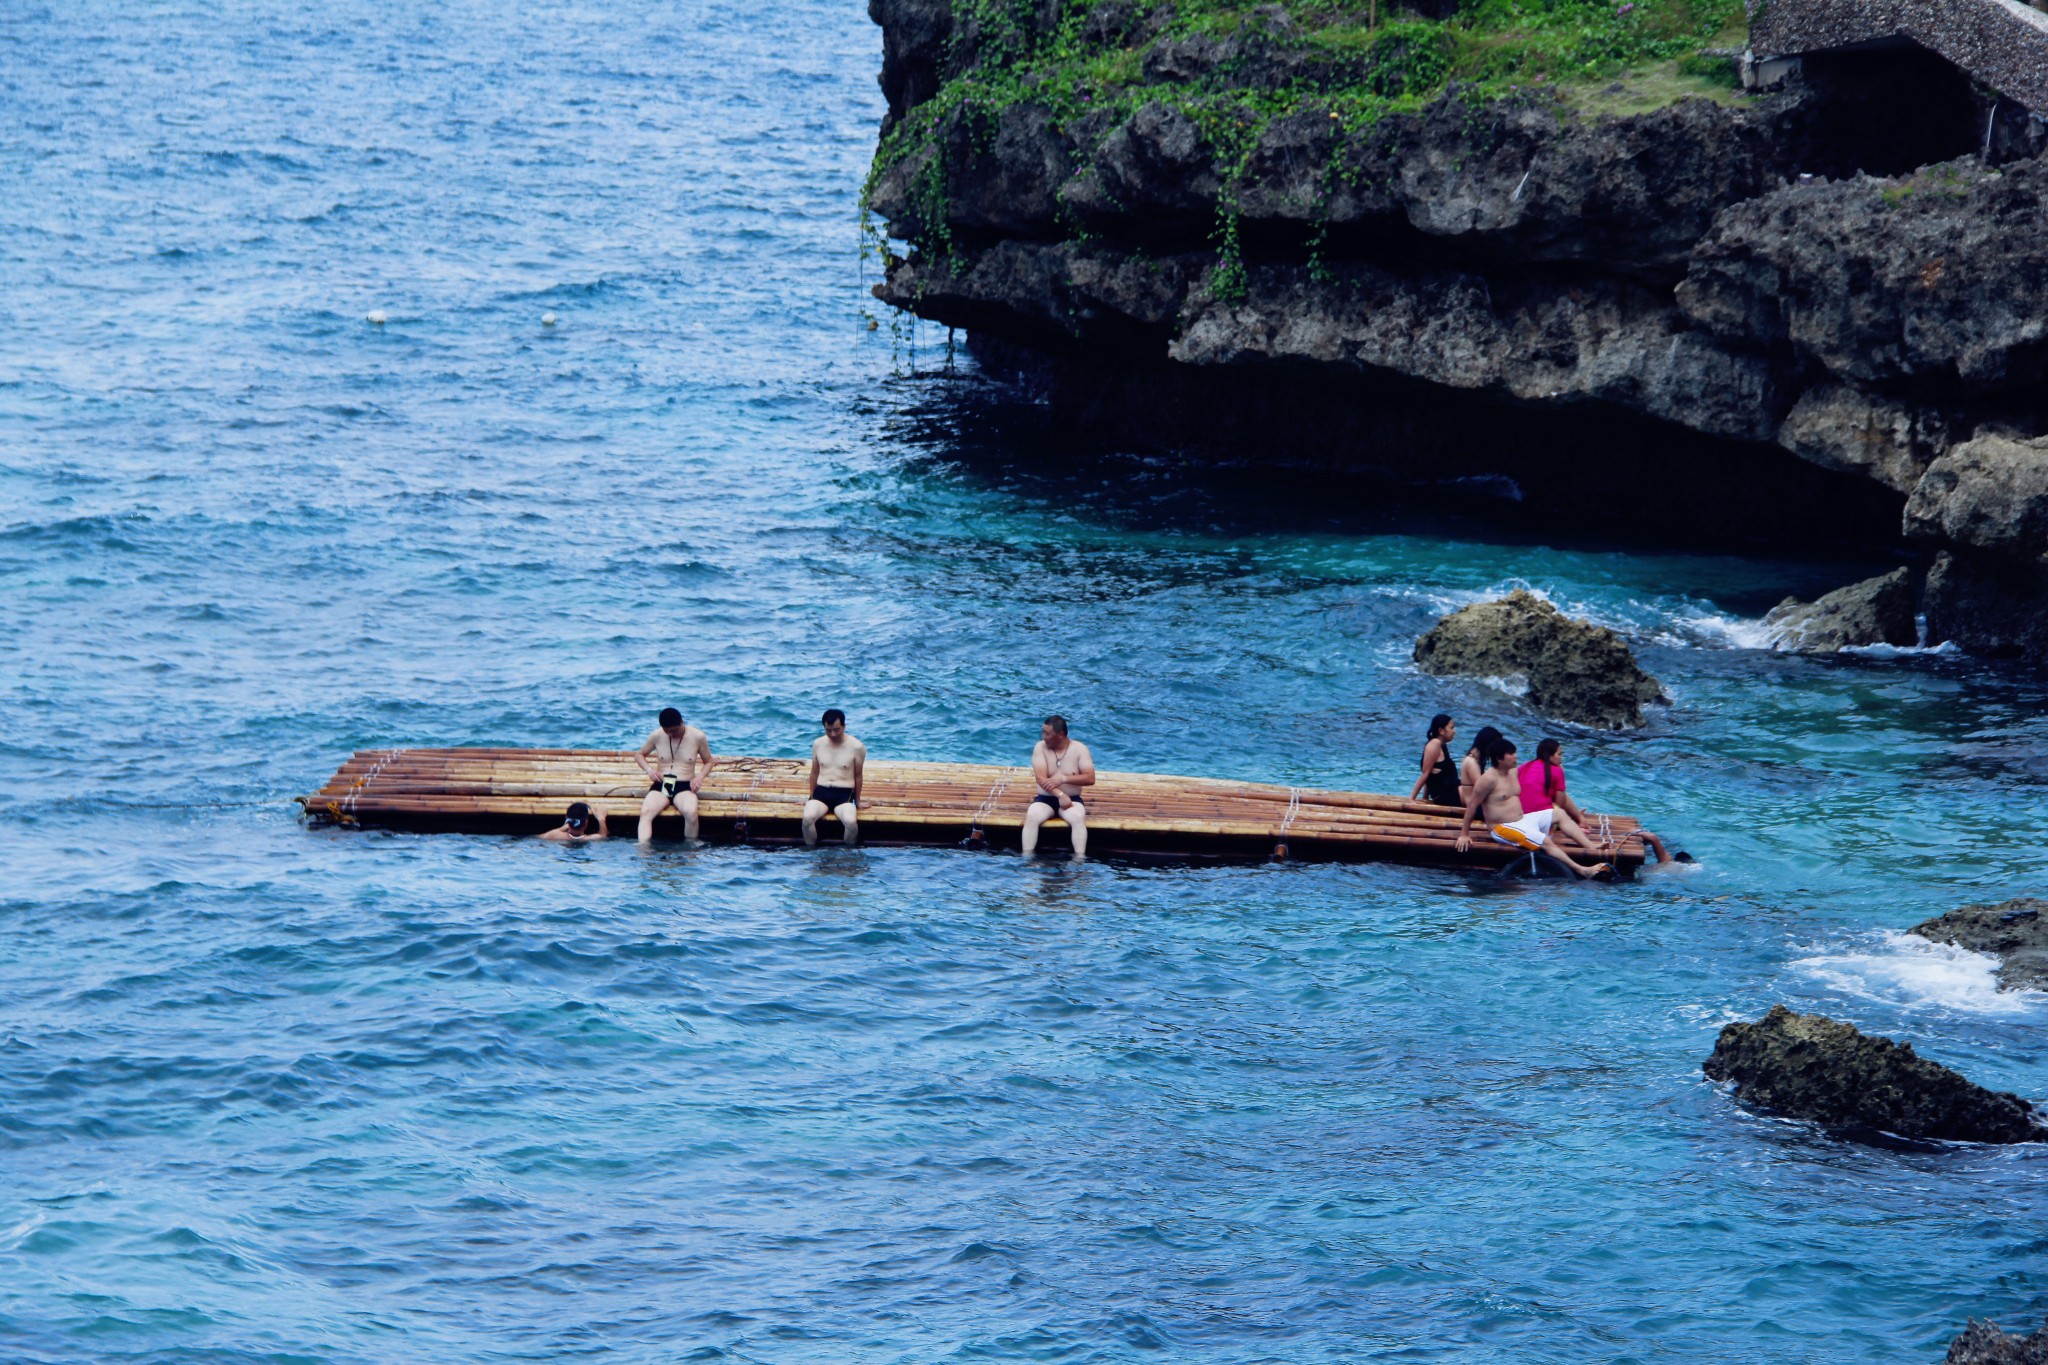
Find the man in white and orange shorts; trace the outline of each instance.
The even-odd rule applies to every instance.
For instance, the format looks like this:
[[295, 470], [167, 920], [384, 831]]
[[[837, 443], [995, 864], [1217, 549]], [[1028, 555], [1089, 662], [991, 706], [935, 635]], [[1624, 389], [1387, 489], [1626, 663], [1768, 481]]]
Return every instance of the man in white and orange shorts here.
[[1484, 768], [1467, 804], [1455, 847], [1461, 853], [1471, 849], [1470, 829], [1475, 819], [1483, 815], [1495, 842], [1547, 856], [1582, 878], [1611, 877], [1613, 870], [1607, 863], [1587, 865], [1574, 861], [1552, 837], [1555, 809], [1524, 813], [1514, 744], [1501, 738], [1482, 757]]

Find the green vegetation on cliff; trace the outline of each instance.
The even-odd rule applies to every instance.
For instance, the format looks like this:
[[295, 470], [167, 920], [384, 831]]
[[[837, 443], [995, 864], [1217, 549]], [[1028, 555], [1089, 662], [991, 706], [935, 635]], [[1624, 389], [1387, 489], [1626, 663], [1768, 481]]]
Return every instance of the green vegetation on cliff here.
[[870, 183], [895, 167], [914, 168], [918, 239], [925, 250], [944, 254], [951, 246], [947, 216], [948, 147], [987, 147], [1004, 110], [1026, 104], [1044, 110], [1054, 128], [1085, 150], [1146, 104], [1159, 103], [1187, 115], [1202, 132], [1223, 187], [1215, 242], [1228, 279], [1238, 259], [1235, 189], [1263, 133], [1276, 121], [1313, 111], [1355, 134], [1394, 112], [1418, 109], [1451, 91], [1478, 110], [1496, 99], [1549, 100], [1584, 113], [1631, 112], [1692, 94], [1726, 98], [1733, 85], [1731, 61], [1707, 45], [1740, 40], [1741, 0], [1442, 0], [1441, 17], [1428, 17], [1375, 0], [949, 0], [951, 25], [936, 93], [904, 111], [879, 147]]

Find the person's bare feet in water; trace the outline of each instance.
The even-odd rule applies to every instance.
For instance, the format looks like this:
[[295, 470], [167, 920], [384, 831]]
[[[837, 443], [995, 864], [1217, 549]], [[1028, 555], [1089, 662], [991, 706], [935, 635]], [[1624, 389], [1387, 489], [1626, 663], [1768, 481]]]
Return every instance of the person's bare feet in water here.
[[1604, 875], [1610, 878], [1614, 875], [1614, 868], [1607, 862], [1586, 866], [1573, 860], [1554, 837], [1545, 841], [1542, 849], [1545, 854], [1568, 868], [1581, 879], [1598, 879]]

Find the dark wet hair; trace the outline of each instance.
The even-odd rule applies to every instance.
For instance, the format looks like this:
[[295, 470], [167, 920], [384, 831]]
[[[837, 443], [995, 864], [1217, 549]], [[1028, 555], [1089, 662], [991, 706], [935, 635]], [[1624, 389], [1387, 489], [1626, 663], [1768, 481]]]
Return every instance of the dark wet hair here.
[[1557, 784], [1559, 768], [1554, 759], [1562, 744], [1557, 739], [1546, 737], [1538, 743], [1535, 752], [1536, 761], [1543, 766], [1544, 774], [1544, 789], [1546, 796], [1555, 796], [1558, 789]]
[[828, 726], [836, 722], [842, 724], [846, 721], [845, 713], [837, 708], [829, 708], [822, 714], [821, 723]]
[[1068, 725], [1066, 720], [1062, 715], [1054, 714], [1046, 717], [1043, 723], [1053, 727], [1058, 734], [1064, 737], [1068, 734]]
[[1696, 860], [1693, 855], [1685, 851], [1681, 850], [1673, 854], [1673, 861], [1680, 863], [1694, 863]]
[[1484, 766], [1491, 767], [1497, 766], [1500, 760], [1507, 755], [1517, 752], [1515, 744], [1503, 737], [1497, 737], [1489, 747], [1484, 757]]
[[1426, 736], [1426, 740], [1438, 738], [1440, 731], [1452, 722], [1453, 717], [1446, 713], [1438, 713], [1431, 721]]
[[1488, 725], [1479, 730], [1467, 752], [1478, 756], [1483, 766], [1488, 760], [1488, 751], [1493, 743], [1501, 739], [1502, 735], [1495, 727]]
[[587, 803], [579, 801], [571, 804], [568, 808], [565, 819], [566, 823], [579, 829], [591, 822], [592, 817], [590, 808]]
[[683, 724], [682, 714], [675, 707], [666, 707], [661, 710], [658, 717], [658, 724], [664, 728]]

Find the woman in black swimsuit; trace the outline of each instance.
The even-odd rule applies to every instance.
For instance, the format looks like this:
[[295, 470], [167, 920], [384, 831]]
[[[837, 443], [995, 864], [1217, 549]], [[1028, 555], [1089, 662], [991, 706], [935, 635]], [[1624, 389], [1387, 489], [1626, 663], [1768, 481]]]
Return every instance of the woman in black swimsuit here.
[[1421, 761], [1421, 774], [1410, 793], [1410, 800], [1423, 796], [1431, 803], [1448, 806], [1463, 806], [1459, 794], [1459, 765], [1450, 755], [1449, 745], [1455, 736], [1456, 726], [1448, 714], [1438, 714], [1431, 720]]

